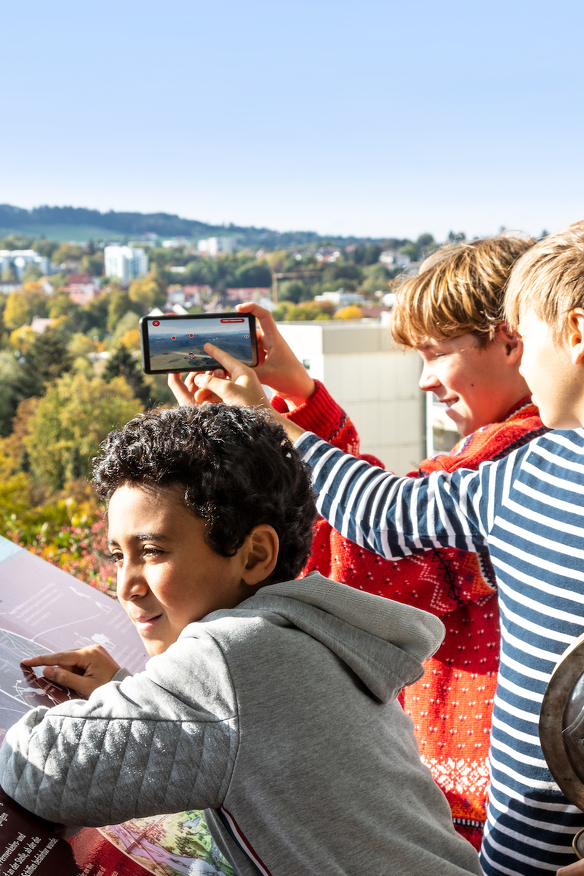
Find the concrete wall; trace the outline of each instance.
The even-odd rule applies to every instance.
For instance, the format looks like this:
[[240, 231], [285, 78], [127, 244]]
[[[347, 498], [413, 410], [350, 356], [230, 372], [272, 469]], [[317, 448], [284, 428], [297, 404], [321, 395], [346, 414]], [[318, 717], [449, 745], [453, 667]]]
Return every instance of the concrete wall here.
[[404, 351], [394, 345], [389, 330], [378, 323], [330, 321], [324, 322], [279, 323], [279, 329], [297, 356], [304, 364], [313, 378], [321, 380], [335, 399], [349, 414], [360, 434], [362, 451], [377, 455], [391, 471], [403, 474], [416, 467], [418, 462], [426, 456], [425, 413], [424, 394], [417, 388], [422, 359], [413, 351]]

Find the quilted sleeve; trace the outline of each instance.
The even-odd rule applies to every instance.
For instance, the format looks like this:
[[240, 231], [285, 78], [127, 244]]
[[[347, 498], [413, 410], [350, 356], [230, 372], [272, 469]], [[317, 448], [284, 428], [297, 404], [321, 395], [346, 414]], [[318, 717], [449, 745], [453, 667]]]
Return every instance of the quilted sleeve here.
[[146, 671], [118, 682], [113, 681], [95, 691], [88, 701], [72, 701], [50, 709], [38, 708], [31, 711], [9, 730], [0, 750], [0, 782], [5, 791], [25, 808], [50, 821], [68, 824], [100, 826], [161, 813], [220, 806], [228, 786], [237, 749], [238, 735], [236, 700], [228, 669], [216, 642], [204, 631], [199, 638], [182, 638], [164, 654], [149, 661]]

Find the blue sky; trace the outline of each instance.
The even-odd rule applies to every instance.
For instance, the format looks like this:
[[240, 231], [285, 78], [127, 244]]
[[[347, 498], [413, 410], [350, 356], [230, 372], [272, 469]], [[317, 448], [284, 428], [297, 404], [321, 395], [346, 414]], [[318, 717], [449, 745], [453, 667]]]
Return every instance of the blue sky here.
[[3, 86], [0, 146], [0, 201], [26, 207], [45, 203], [121, 210], [166, 211], [205, 221], [263, 225], [281, 230], [310, 229], [323, 233], [413, 237], [427, 230], [442, 240], [450, 229], [473, 235], [496, 233], [501, 225], [538, 234], [584, 217], [583, 135], [584, 4], [576, 2], [426, 2], [296, 0], [153, 3], [149, 0], [103, 0], [98, 4], [33, 0], [26, 4], [3, 4], [0, 76]]

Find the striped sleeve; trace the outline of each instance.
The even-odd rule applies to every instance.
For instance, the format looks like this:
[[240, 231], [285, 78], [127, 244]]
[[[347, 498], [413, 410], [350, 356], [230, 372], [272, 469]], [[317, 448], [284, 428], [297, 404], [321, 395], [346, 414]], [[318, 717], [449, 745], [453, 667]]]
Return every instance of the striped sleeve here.
[[310, 433], [305, 433], [295, 444], [302, 457], [312, 469], [318, 511], [343, 536], [359, 545], [388, 559], [396, 559], [431, 548], [452, 547], [467, 551], [486, 552], [488, 534], [493, 522], [495, 511], [508, 491], [514, 454], [497, 463], [486, 463], [477, 472], [463, 469], [451, 473], [435, 472], [426, 478], [399, 477], [342, 452]]

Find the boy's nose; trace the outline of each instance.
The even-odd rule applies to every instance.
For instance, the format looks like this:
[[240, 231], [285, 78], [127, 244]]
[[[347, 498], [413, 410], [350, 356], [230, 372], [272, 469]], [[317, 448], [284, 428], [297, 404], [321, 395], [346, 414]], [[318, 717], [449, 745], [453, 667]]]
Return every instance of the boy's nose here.
[[117, 574], [117, 585], [116, 587], [118, 596], [125, 600], [131, 599], [132, 597], [144, 595], [148, 588], [146, 581], [140, 568], [130, 563], [119, 568]]
[[432, 391], [440, 384], [440, 380], [439, 380], [430, 364], [426, 363], [423, 366], [422, 372], [419, 381], [419, 386], [421, 390], [427, 392]]

